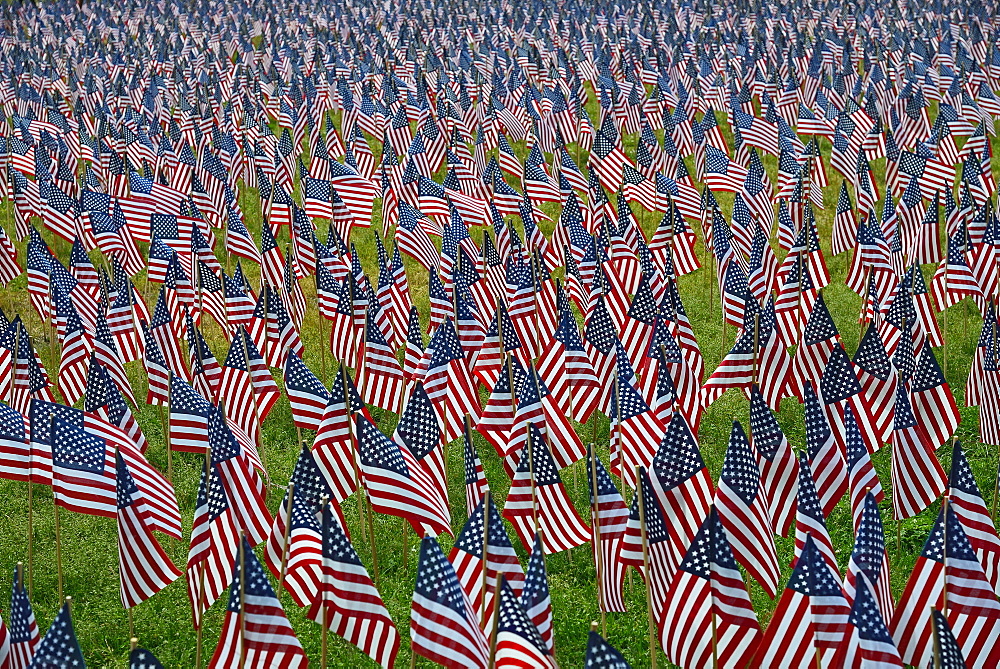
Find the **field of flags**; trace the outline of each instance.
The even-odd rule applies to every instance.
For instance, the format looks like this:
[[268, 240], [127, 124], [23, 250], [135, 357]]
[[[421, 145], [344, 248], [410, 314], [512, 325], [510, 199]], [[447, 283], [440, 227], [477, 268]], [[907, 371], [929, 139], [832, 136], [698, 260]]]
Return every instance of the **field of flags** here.
[[1000, 23], [996, 1], [723, 3], [704, 0], [507, 0], [487, 5], [448, 0], [406, 3], [245, 0], [22, 2], [0, 5], [0, 581], [12, 594], [0, 604], [0, 669], [210, 667], [443, 666], [456, 669], [627, 667], [842, 669], [983, 669], [1000, 664], [1000, 540], [996, 528], [1000, 438], [1000, 205], [992, 154], [1000, 109]]

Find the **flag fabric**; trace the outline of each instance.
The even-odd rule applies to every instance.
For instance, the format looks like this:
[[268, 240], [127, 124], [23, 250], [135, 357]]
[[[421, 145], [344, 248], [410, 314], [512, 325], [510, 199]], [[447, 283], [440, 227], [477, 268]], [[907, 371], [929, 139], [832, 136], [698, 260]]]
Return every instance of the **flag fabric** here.
[[410, 632], [412, 652], [451, 669], [486, 669], [489, 662], [489, 643], [477, 623], [477, 616], [461, 587], [454, 569], [445, 556], [435, 538], [427, 536], [422, 540], [411, 609]]
[[662, 644], [670, 661], [686, 669], [714, 665], [720, 667], [744, 667], [754, 658], [761, 635], [759, 625], [725, 532], [716, 511], [712, 509], [680, 563], [671, 582], [659, 623]]
[[780, 572], [767, 500], [758, 467], [742, 427], [738, 421], [734, 421], [714, 501], [719, 518], [727, 533], [734, 557], [764, 589], [773, 598], [777, 593]]
[[903, 663], [879, 610], [877, 602], [866, 577], [861, 575], [858, 584], [858, 589], [850, 612], [848, 631], [841, 653], [841, 659], [844, 667], [855, 669], [888, 669], [892, 667], [903, 668]]
[[931, 619], [931, 608], [943, 610], [951, 623], [960, 647], [970, 666], [986, 667], [996, 662], [998, 629], [997, 623], [1000, 606], [963, 528], [951, 504], [944, 504], [897, 603], [890, 628], [902, 661], [924, 667], [933, 654], [933, 629]]
[[525, 576], [523, 588], [520, 597], [520, 602], [539, 635], [539, 639], [545, 645], [541, 647], [551, 655], [554, 651], [554, 641], [553, 618], [552, 605], [545, 562], [545, 552], [543, 548], [543, 540], [544, 530], [539, 530], [535, 536]]
[[949, 507], [953, 510], [962, 525], [991, 585], [996, 591], [1000, 574], [1000, 543], [994, 523], [976, 481], [961, 442], [956, 440], [953, 447], [947, 494]]
[[16, 569], [13, 581], [8, 620], [9, 648], [7, 659], [10, 669], [28, 669], [40, 641], [39, 632], [23, 578], [24, 569]]
[[517, 598], [510, 586], [501, 580], [500, 588], [499, 619], [497, 625], [496, 645], [493, 665], [499, 668], [539, 667], [555, 669], [556, 665], [551, 655], [551, 650], [543, 639], [531, 618]]
[[763, 491], [766, 497], [771, 525], [775, 534], [785, 536], [789, 533], [795, 514], [795, 497], [797, 488], [798, 468], [798, 461], [776, 418], [767, 405], [758, 388], [754, 385], [751, 389], [750, 408], [750, 439], [759, 468]]
[[848, 626], [850, 607], [844, 596], [839, 576], [829, 565], [808, 533], [787, 584], [779, 599], [772, 617], [760, 642], [756, 662], [758, 666], [779, 666], [794, 669], [835, 666], [834, 660], [837, 652], [842, 646]]
[[201, 478], [192, 526], [186, 573], [189, 595], [195, 628], [201, 627], [203, 613], [215, 602], [232, 580], [239, 541], [239, 527], [227, 493], [220, 480], [217, 468], [206, 466]]
[[163, 669], [163, 665], [159, 661], [150, 651], [140, 647], [133, 648], [129, 655], [129, 669]]
[[625, 611], [623, 595], [624, 565], [619, 556], [629, 516], [629, 510], [606, 469], [590, 444], [587, 457], [588, 484], [590, 495], [592, 536], [591, 543], [597, 575], [598, 603], [603, 611]]
[[528, 430], [528, 437], [519, 457], [519, 461], [504, 508], [503, 516], [512, 523], [525, 549], [532, 545], [537, 528], [543, 530], [542, 536], [546, 553], [551, 554], [585, 544], [589, 539], [590, 531], [576, 511], [563, 484], [556, 465], [545, 439], [533, 424]]
[[207, 666], [214, 668], [238, 666], [248, 667], [272, 667], [287, 669], [307, 666], [306, 656], [268, 580], [265, 572], [248, 542], [243, 541], [233, 571], [233, 580], [229, 587], [230, 593], [219, 642]]
[[30, 667], [46, 668], [51, 667], [85, 667], [85, 662], [75, 633], [70, 611], [69, 603], [63, 603], [57, 615], [46, 633], [38, 644], [32, 657]]
[[126, 609], [131, 608], [148, 599], [182, 575], [175, 566], [157, 541], [152, 530], [146, 523], [143, 499], [122, 457], [119, 453], [116, 458], [118, 540], [122, 604]]
[[845, 594], [849, 602], [853, 602], [859, 587], [859, 582], [863, 577], [878, 607], [882, 621], [891, 620], [893, 609], [892, 594], [890, 588], [889, 559], [886, 552], [881, 515], [873, 495], [869, 492], [865, 495], [864, 504], [844, 582]]
[[321, 512], [322, 542], [322, 570], [318, 597], [314, 597], [313, 602], [307, 614], [309, 618], [317, 622], [356, 646], [383, 667], [392, 667], [399, 649], [400, 637], [390, 616], [377, 590], [332, 507], [328, 503]]
[[631, 667], [618, 650], [613, 647], [597, 632], [590, 630], [585, 658], [585, 666], [589, 669], [631, 669]]

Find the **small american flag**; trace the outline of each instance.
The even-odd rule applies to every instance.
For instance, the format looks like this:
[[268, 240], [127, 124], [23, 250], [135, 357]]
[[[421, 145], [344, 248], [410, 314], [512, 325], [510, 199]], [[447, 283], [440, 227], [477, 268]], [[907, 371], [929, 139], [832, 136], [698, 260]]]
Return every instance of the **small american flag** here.
[[140, 647], [136, 647], [130, 652], [129, 659], [129, 669], [164, 669], [163, 665], [159, 661], [150, 651]]
[[357, 415], [355, 420], [358, 462], [368, 498], [374, 511], [404, 518], [419, 532], [423, 526], [432, 528], [435, 533], [450, 532], [450, 516], [447, 507], [442, 505], [438, 495], [431, 495], [426, 486], [430, 483], [420, 472], [414, 469], [415, 463], [412, 457], [407, 460], [399, 445], [387, 437], [365, 416]]
[[847, 635], [845, 639], [841, 657], [845, 668], [858, 669], [873, 667], [880, 669], [903, 668], [903, 663], [881, 614], [867, 578], [863, 576], [859, 579], [857, 592], [851, 610]]
[[71, 617], [69, 602], [63, 604], [58, 614], [47, 632], [38, 645], [31, 660], [30, 666], [42, 669], [55, 669], [65, 667], [86, 667], [75, 633]]
[[835, 654], [842, 645], [847, 628], [850, 608], [844, 596], [838, 573], [829, 566], [808, 533], [794, 568], [760, 643], [756, 659], [759, 666], [780, 666], [806, 669], [817, 665], [826, 666], [833, 663]]
[[890, 442], [892, 446], [892, 479], [894, 492], [893, 499], [894, 516], [897, 520], [912, 517], [932, 504], [947, 488], [947, 478], [934, 452], [934, 448], [922, 424], [917, 421], [913, 411], [909, 393], [905, 383], [900, 383], [897, 388], [894, 412], [893, 431]]
[[772, 526], [775, 534], [787, 536], [795, 513], [795, 496], [797, 487], [798, 469], [797, 459], [775, 416], [771, 411], [757, 387], [752, 386], [750, 396], [750, 429], [751, 441], [760, 471], [762, 487], [767, 499], [767, 505]]
[[307, 666], [306, 656], [259, 561], [249, 543], [243, 540], [234, 568], [228, 603], [219, 642], [207, 667], [217, 669], [238, 666], [265, 666], [283, 669], [294, 669]]
[[862, 576], [867, 580], [867, 585], [871, 588], [883, 620], [888, 622], [892, 615], [892, 594], [890, 588], [889, 562], [885, 547], [884, 532], [880, 512], [872, 494], [868, 493], [864, 499], [864, 505], [855, 538], [855, 544], [850, 559], [844, 584], [845, 594], [849, 602], [853, 602]]
[[478, 624], [476, 613], [462, 589], [454, 569], [442, 551], [436, 539], [429, 536], [422, 540], [411, 610], [410, 631], [412, 652], [451, 669], [486, 669], [489, 662], [489, 644]]
[[523, 590], [520, 596], [520, 603], [537, 630], [544, 644], [544, 648], [550, 654], [554, 652], [552, 605], [545, 562], [545, 553], [543, 549], [543, 530], [536, 533], [525, 577]]
[[630, 669], [632, 668], [618, 650], [613, 647], [597, 632], [590, 630], [585, 659], [585, 666], [589, 669]]
[[584, 544], [589, 540], [589, 529], [577, 513], [560, 478], [556, 464], [544, 438], [538, 429], [532, 425], [528, 431], [528, 439], [520, 454], [517, 467], [504, 509], [504, 517], [513, 524], [525, 549], [532, 545], [536, 528], [542, 528], [545, 548], [548, 554], [559, 552]]
[[952, 450], [951, 468], [947, 493], [949, 506], [955, 513], [962, 524], [992, 586], [996, 589], [1000, 573], [1000, 540], [990, 513], [983, 498], [963, 449], [961, 442], [956, 440]]
[[116, 464], [117, 476], [117, 494], [121, 599], [125, 608], [131, 608], [148, 599], [181, 576], [181, 572], [177, 569], [153, 535], [153, 528], [147, 525], [143, 498], [124, 461], [119, 453]]
[[847, 470], [843, 454], [838, 446], [820, 402], [810, 383], [806, 382], [804, 386], [805, 390], [805, 422], [807, 450], [816, 490], [819, 496], [824, 516], [828, 516], [847, 489]]
[[330, 397], [330, 393], [323, 384], [308, 368], [298, 356], [291, 352], [286, 357], [284, 369], [285, 388], [289, 398], [293, 420], [296, 426], [302, 429], [318, 430], [326, 407]]
[[220, 481], [217, 467], [206, 467], [202, 475], [193, 519], [186, 575], [195, 629], [201, 625], [204, 612], [216, 601], [232, 579], [234, 561], [238, 552], [239, 528], [225, 489]]
[[7, 658], [11, 669], [28, 669], [39, 642], [39, 631], [23, 580], [23, 569], [17, 569], [13, 581], [8, 623], [9, 640], [9, 651]]
[[716, 493], [715, 504], [721, 522], [726, 531], [736, 559], [747, 569], [748, 573], [760, 583], [772, 599], [777, 593], [780, 571], [766, 496], [764, 492], [759, 469], [742, 426], [738, 421], [734, 421]]
[[590, 494], [592, 535], [591, 540], [595, 563], [600, 569], [598, 580], [599, 605], [603, 611], [624, 611], [623, 588], [625, 564], [619, 559], [622, 543], [629, 517], [629, 510], [602, 462], [595, 455], [592, 444], [588, 449], [587, 461], [588, 483]]
[[356, 646], [383, 667], [393, 667], [400, 643], [399, 634], [378, 592], [332, 507], [327, 505], [322, 512], [322, 574], [318, 597], [314, 598], [307, 616]]
[[827, 529], [825, 519], [816, 489], [808, 456], [804, 451], [799, 456], [799, 468], [798, 485], [796, 497], [795, 548], [797, 557], [804, 548], [807, 539], [811, 536], [813, 542], [833, 570], [838, 571], [838, 565], [831, 538]]
[[713, 508], [697, 533], [673, 576], [659, 622], [662, 644], [670, 661], [681, 666], [704, 667], [717, 662], [719, 666], [744, 666], [752, 660], [761, 635], [760, 627], [719, 517]]
[[65, 509], [81, 513], [114, 518], [117, 514], [114, 456], [105, 441], [86, 432], [80, 427], [53, 415], [51, 423], [52, 471], [52, 485], [56, 503]]
[[525, 666], [554, 669], [558, 666], [552, 656], [551, 646], [543, 638], [525, 607], [523, 600], [519, 602], [514, 592], [506, 582], [502, 582], [500, 588], [499, 619], [497, 625], [496, 647], [494, 657], [495, 667], [516, 667]]

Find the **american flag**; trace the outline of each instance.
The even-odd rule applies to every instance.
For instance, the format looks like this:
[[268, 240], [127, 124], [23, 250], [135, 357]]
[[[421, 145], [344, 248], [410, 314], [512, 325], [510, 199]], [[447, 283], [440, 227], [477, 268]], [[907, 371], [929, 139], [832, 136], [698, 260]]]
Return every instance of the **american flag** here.
[[892, 365], [876, 327], [868, 326], [859, 343], [853, 361], [855, 370], [863, 391], [863, 404], [870, 409], [869, 417], [876, 439], [880, 445], [888, 441], [892, 430], [896, 388], [898, 376]]
[[930, 613], [932, 607], [944, 611], [952, 625], [958, 642], [970, 666], [990, 666], [996, 659], [1000, 605], [958, 517], [950, 504], [945, 504], [938, 514], [937, 520], [901, 594], [890, 627], [897, 647], [904, 663], [925, 666], [933, 654], [933, 633]]
[[427, 371], [423, 380], [428, 396], [434, 404], [445, 431], [445, 442], [451, 442], [462, 434], [464, 416], [468, 413], [474, 426], [479, 420], [481, 411], [477, 394], [455, 326], [450, 318], [446, 318], [433, 334], [424, 353]]
[[850, 607], [844, 596], [838, 573], [829, 566], [808, 533], [794, 568], [758, 647], [756, 662], [759, 666], [777, 666], [800, 669], [835, 665], [836, 653], [842, 645], [848, 626]]
[[[392, 439], [408, 451], [413, 463], [421, 470], [421, 474], [432, 484], [425, 492], [434, 498], [441, 507], [448, 508], [448, 485], [444, 454], [443, 432], [433, 405], [423, 388], [423, 384], [418, 381], [414, 386], [413, 390], [399, 418]], [[468, 437], [468, 430], [464, 430], [463, 435]]]
[[12, 587], [8, 623], [8, 633], [9, 651], [6, 659], [9, 664], [9, 669], [28, 669], [39, 643], [39, 632], [23, 579], [24, 568], [19, 566], [15, 571]]
[[663, 435], [664, 427], [645, 401], [637, 388], [637, 379], [621, 344], [616, 342], [616, 363], [615, 386], [609, 413], [611, 437], [611, 471], [619, 475], [625, 484], [634, 488], [636, 484], [635, 473], [637, 465], [646, 468], [651, 465], [655, 453], [654, 446]]
[[232, 579], [234, 562], [237, 555], [240, 532], [235, 514], [219, 476], [218, 468], [206, 466], [201, 478], [192, 527], [186, 574], [189, 598], [192, 608], [195, 629], [201, 626], [204, 613], [215, 602]]
[[967, 665], [960, 647], [956, 640], [946, 616], [939, 610], [933, 608], [932, 613], [937, 658], [931, 660], [941, 669], [966, 669]]
[[184, 380], [171, 373], [168, 394], [170, 407], [169, 420], [169, 446], [171, 450], [201, 453], [205, 452], [208, 439], [208, 418], [213, 410], [212, 405]]
[[921, 423], [915, 417], [906, 384], [900, 383], [897, 389], [894, 411], [893, 432], [891, 437], [892, 455], [893, 509], [896, 520], [912, 517], [929, 506], [946, 490], [947, 478], [934, 452], [934, 447]]
[[153, 527], [147, 525], [144, 500], [120, 454], [116, 458], [117, 486], [117, 514], [119, 539], [118, 543], [120, 570], [121, 600], [126, 609], [133, 607], [148, 599], [181, 576], [181, 572], [177, 569], [153, 535]]
[[435, 538], [428, 536], [422, 540], [411, 610], [410, 631], [412, 652], [451, 669], [485, 669], [489, 663], [490, 646], [478, 623], [478, 617], [463, 590], [452, 565], [445, 556]]
[[552, 656], [551, 646], [544, 640], [523, 603], [519, 601], [511, 587], [505, 582], [501, 582], [500, 587], [499, 618], [497, 624], [496, 644], [493, 659], [495, 667], [518, 667], [525, 666], [554, 669], [558, 666]]
[[233, 570], [233, 579], [229, 587], [229, 599], [218, 644], [208, 666], [219, 669], [236, 666], [264, 666], [287, 669], [307, 666], [306, 656], [259, 561], [249, 543], [242, 541]]
[[856, 533], [854, 546], [849, 562], [844, 584], [845, 594], [849, 602], [854, 602], [862, 575], [866, 580], [878, 605], [883, 622], [891, 619], [893, 609], [890, 585], [889, 561], [885, 546], [884, 533], [880, 512], [873, 495], [869, 492], [864, 499], [864, 505]]
[[804, 451], [799, 453], [799, 467], [798, 486], [796, 499], [795, 547], [796, 555], [800, 554], [804, 547], [807, 539], [811, 536], [817, 548], [826, 560], [831, 569], [839, 573], [837, 561], [831, 538], [826, 526], [825, 519], [814, 482], [808, 456]]
[[788, 440], [757, 387], [752, 386], [750, 396], [750, 438], [760, 471], [761, 483], [766, 499], [772, 528], [777, 535], [787, 536], [795, 514], [795, 497], [797, 488], [798, 462]]
[[348, 497], [359, 485], [357, 464], [352, 429], [353, 417], [356, 412], [367, 412], [359, 396], [346, 367], [342, 364], [330, 391], [330, 397], [313, 444], [313, 454], [317, 464], [334, 492], [333, 499], [338, 504]]
[[323, 500], [331, 498], [331, 491], [317, 465], [309, 448], [303, 444], [289, 481], [289, 486], [275, 515], [264, 553], [265, 562], [270, 570], [282, 582], [298, 606], [306, 606], [312, 601], [321, 581], [322, 539], [317, 515]]
[[256, 545], [266, 540], [272, 519], [266, 504], [266, 489], [248, 454], [237, 440], [222, 414], [213, 408], [208, 417], [208, 444], [212, 467], [218, 469], [221, 481], [234, 508], [236, 520], [252, 545]]
[[713, 508], [699, 529], [672, 578], [659, 621], [662, 645], [670, 661], [682, 667], [701, 667], [713, 665], [731, 667], [745, 666], [752, 660], [761, 636], [760, 628], [741, 575], [717, 512]]
[[878, 603], [872, 593], [870, 584], [866, 576], [862, 575], [858, 582], [858, 588], [848, 620], [849, 624], [841, 655], [843, 666], [848, 669], [864, 669], [868, 668], [887, 669], [895, 667], [902, 669], [903, 663], [878, 607]]
[[589, 540], [590, 530], [578, 515], [561, 480], [555, 461], [544, 437], [533, 424], [528, 430], [527, 440], [518, 459], [518, 463], [504, 509], [504, 517], [512, 523], [525, 549], [532, 545], [536, 529], [541, 527], [547, 554], [559, 552], [584, 544]]
[[843, 453], [837, 443], [819, 399], [813, 389], [812, 384], [806, 382], [804, 386], [805, 390], [805, 423], [807, 451], [815, 485], [820, 501], [824, 516], [828, 516], [847, 489], [847, 470]]
[[52, 485], [56, 504], [68, 510], [86, 514], [115, 518], [117, 514], [114, 456], [106, 441], [90, 434], [75, 424], [53, 415], [51, 419]]
[[552, 605], [545, 562], [545, 552], [543, 546], [544, 530], [539, 529], [535, 536], [525, 576], [524, 585], [520, 597], [520, 602], [529, 618], [537, 630], [544, 644], [544, 648], [550, 654], [554, 653]]
[[982, 297], [982, 292], [978, 282], [969, 266], [965, 256], [966, 242], [964, 231], [948, 238], [948, 245], [946, 258], [941, 262], [932, 279], [931, 286], [931, 291], [938, 310], [943, 310], [959, 302], [968, 296], [977, 299]]
[[618, 650], [613, 647], [599, 634], [592, 629], [589, 633], [584, 665], [589, 669], [631, 669], [631, 667]]
[[760, 584], [772, 598], [777, 594], [780, 571], [769, 512], [768, 501], [764, 491], [759, 469], [742, 426], [738, 421], [734, 421], [715, 497], [715, 506], [720, 520], [727, 533], [735, 557]]
[[139, 647], [137, 647], [131, 650], [129, 657], [129, 669], [164, 669], [162, 664], [149, 650]]
[[663, 510], [672, 544], [678, 560], [688, 548], [708, 514], [711, 506], [714, 489], [712, 479], [699, 450], [697, 441], [682, 413], [675, 412], [660, 444], [650, 472], [650, 480], [653, 491]]
[[[669, 532], [665, 516], [652, 488], [648, 472], [641, 470], [639, 478], [639, 486], [632, 500], [618, 559], [623, 567], [632, 566], [639, 571], [646, 583], [646, 592], [655, 618], [659, 620], [659, 614], [664, 604], [670, 581], [681, 558]], [[644, 542], [647, 550], [643, 550]]]
[[588, 480], [590, 495], [592, 536], [591, 541], [595, 564], [598, 570], [598, 604], [602, 611], [624, 611], [623, 588], [625, 564], [619, 559], [622, 543], [629, 517], [629, 510], [600, 459], [595, 455], [592, 443], [588, 448], [587, 462]]
[[328, 505], [322, 510], [322, 571], [318, 597], [314, 598], [307, 616], [356, 646], [383, 667], [393, 667], [400, 643], [400, 637], [383, 601], [332, 507]]
[[38, 644], [32, 657], [30, 666], [40, 668], [85, 667], [83, 656], [74, 629], [70, 612], [70, 606], [67, 601], [62, 606], [45, 635]]
[[866, 505], [865, 500], [869, 492], [878, 503], [884, 499], [884, 493], [871, 459], [869, 451], [857, 427], [853, 411], [849, 406], [845, 408], [844, 419], [846, 446], [846, 458], [852, 515], [854, 523], [854, 531], [858, 532], [863, 510]]
[[925, 428], [932, 447], [936, 449], [943, 445], [955, 432], [961, 419], [955, 399], [933, 352], [931, 345], [923, 345], [917, 356], [915, 370], [910, 380], [911, 403], [915, 416]]
[[0, 404], [0, 478], [11, 480], [26, 481], [31, 477], [32, 467], [31, 447], [28, 441], [27, 427], [25, 417], [20, 413], [5, 404]]
[[525, 576], [502, 519], [491, 499], [488, 495], [480, 499], [479, 504], [474, 508], [450, 552], [448, 558], [455, 570], [458, 579], [473, 609], [478, 614], [483, 630], [490, 630], [495, 599], [500, 575], [518, 593], [523, 591]]
[[424, 527], [430, 528], [437, 534], [450, 532], [450, 515], [447, 507], [443, 506], [438, 495], [432, 495], [427, 487], [431, 483], [416, 467], [414, 460], [406, 457], [399, 445], [387, 437], [365, 416], [357, 415], [355, 421], [358, 461], [366, 492], [373, 510], [406, 519], [419, 532]]
[[963, 526], [984, 570], [987, 578], [996, 591], [1000, 577], [1000, 541], [993, 520], [980, 491], [961, 443], [956, 440], [952, 450], [951, 467], [947, 492], [948, 504]]
[[395, 355], [373, 317], [370, 315], [366, 318], [363, 360], [359, 374], [359, 382], [362, 399], [367, 403], [388, 411], [399, 412], [404, 395], [404, 378], [403, 371]]
[[285, 389], [288, 394], [294, 424], [301, 429], [318, 430], [326, 407], [330, 398], [330, 394], [323, 384], [308, 368], [298, 356], [291, 352], [286, 357], [284, 368]]
[[552, 336], [544, 343], [537, 365], [537, 372], [566, 415], [570, 415], [579, 422], [585, 423], [597, 407], [600, 391], [600, 386], [590, 358], [585, 350], [574, 316], [566, 310], [562, 312], [559, 323]]
[[471, 432], [467, 430], [462, 434], [463, 450], [464, 478], [466, 494], [467, 513], [470, 517], [479, 503], [485, 495], [490, 495], [490, 488]]

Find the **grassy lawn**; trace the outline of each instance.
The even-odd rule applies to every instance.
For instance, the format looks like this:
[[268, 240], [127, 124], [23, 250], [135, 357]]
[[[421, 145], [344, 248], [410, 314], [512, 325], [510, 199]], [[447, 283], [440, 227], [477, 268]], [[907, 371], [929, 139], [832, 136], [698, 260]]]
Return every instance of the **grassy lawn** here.
[[[90, 667], [125, 667], [130, 629], [119, 599], [117, 535], [115, 521], [65, 512], [60, 515], [65, 593], [74, 597], [74, 622], [87, 662]], [[582, 666], [588, 626], [599, 617], [595, 592], [595, 571], [588, 547], [549, 557], [548, 566], [553, 603], [556, 654], [562, 667]], [[196, 641], [183, 577], [134, 610], [134, 628], [140, 644], [152, 650], [167, 667], [194, 667]], [[374, 523], [380, 572], [379, 590], [403, 638], [398, 664], [405, 667], [410, 660], [407, 627], [419, 543], [398, 518], [376, 516]], [[46, 630], [59, 608], [52, 495], [46, 486], [33, 487], [33, 605], [41, 630]], [[832, 281], [823, 294], [851, 355], [860, 337], [857, 316], [861, 300], [844, 285], [850, 255], [830, 256], [831, 229], [841, 179], [830, 169], [831, 184], [824, 192], [826, 208], [815, 212]], [[681, 295], [710, 371], [733, 343], [734, 331], [722, 325], [717, 289], [710, 291], [711, 270], [703, 269], [680, 279]], [[0, 481], [0, 592], [9, 593], [14, 563], [27, 560], [28, 508], [26, 483]], [[608, 614], [608, 638], [635, 667], [649, 666], [643, 583], [634, 574], [626, 580], [627, 613]], [[894, 593], [900, 593], [937, 513], [937, 505], [898, 527], [892, 521], [889, 500], [882, 504]], [[966, 303], [952, 308], [947, 321], [947, 378], [960, 405], [981, 322], [977, 309]], [[721, 468], [733, 419], [748, 424], [748, 403], [741, 393], [730, 391], [705, 412], [699, 436], [702, 453], [715, 479]], [[287, 400], [282, 397], [263, 427], [263, 457], [273, 482], [286, 483], [299, 450]], [[978, 411], [965, 409], [958, 433], [988, 504], [994, 500], [998, 449], [978, 442]], [[51, 376], [59, 368], [47, 329], [29, 305], [23, 275], [0, 293], [0, 305], [9, 317], [20, 313]], [[183, 516], [185, 533], [189, 533], [203, 457], [177, 452], [173, 457], [174, 483]], [[312, 279], [302, 281], [311, 309], [302, 328], [306, 364], [320, 376], [322, 339]], [[146, 457], [163, 472], [167, 470], [161, 414], [155, 407], [139, 406], [136, 416], [151, 445]], [[453, 445], [447, 453], [453, 525], [457, 533], [466, 519], [462, 451]], [[827, 520], [841, 566], [845, 569], [853, 543], [850, 511], [846, 496]], [[320, 664], [320, 631], [286, 595], [281, 601], [311, 661]], [[352, 236], [367, 273], [378, 276], [374, 236], [381, 233], [381, 215], [376, 202], [375, 228], [355, 230]], [[476, 440], [495, 499], [501, 504], [509, 484], [499, 459], [484, 439]], [[779, 415], [780, 424], [796, 450], [804, 447], [803, 409], [795, 399], [785, 399]], [[588, 519], [586, 471], [581, 461], [561, 474], [577, 508]], [[330, 634], [329, 666], [341, 667], [370, 666], [370, 661], [352, 646]], [[404, 255], [413, 301], [427, 319], [427, 274], [419, 265]], [[356, 548], [370, 571], [374, 557], [359, 525], [353, 496], [343, 505]], [[204, 658], [209, 657], [219, 636], [226, 596], [209, 611], [204, 630]], [[256, 191], [243, 187], [240, 200], [251, 231], [258, 236], [262, 220]], [[599, 455], [608, 462], [608, 421], [601, 416], [594, 424], [578, 427], [588, 440], [596, 433]], [[767, 623], [775, 604], [754, 581], [748, 586], [762, 625]], [[205, 319], [205, 334], [218, 360], [224, 361], [227, 346], [221, 331], [212, 319]], [[888, 495], [892, 495], [888, 448], [874, 455], [875, 466]], [[179, 567], [186, 563], [187, 543], [160, 537], [165, 549]], [[145, 397], [146, 378], [139, 362], [127, 366], [137, 398]], [[794, 540], [778, 539], [778, 553], [787, 579]], [[373, 414], [383, 432], [391, 434], [397, 416], [374, 408]], [[68, 261], [69, 244], [42, 232], [64, 263]], [[636, 212], [648, 238], [655, 229], [660, 217]], [[13, 216], [8, 203], [3, 210], [3, 225], [13, 235]], [[267, 501], [273, 512], [280, 503], [282, 492], [273, 488]], [[718, 197], [728, 218], [733, 198], [721, 193]], [[325, 383], [333, 381], [334, 365], [327, 355]], [[938, 455], [947, 471], [951, 448], [943, 447]], [[770, 156], [764, 162], [774, 182], [776, 161]], [[542, 209], [555, 220], [559, 207], [548, 203]], [[885, 160], [873, 164], [881, 185]], [[246, 266], [252, 282], [256, 282], [258, 267]], [[145, 276], [135, 277], [138, 290], [146, 290]], [[708, 255], [699, 241], [698, 252], [705, 266]], [[159, 286], [152, 285], [146, 294], [151, 303]], [[553, 223], [542, 223], [544, 232], [551, 236]], [[829, 142], [822, 141], [823, 155], [829, 156]], [[591, 100], [591, 118], [597, 118], [596, 104]], [[522, 159], [526, 153], [523, 144], [515, 147]], [[320, 235], [325, 238], [326, 222], [320, 222]], [[923, 267], [929, 281], [934, 267]], [[443, 548], [450, 549], [450, 538], [443, 537]], [[934, 351], [943, 363], [945, 349]], [[471, 232], [480, 241], [482, 228]], [[625, 146], [632, 155], [635, 140]]]

